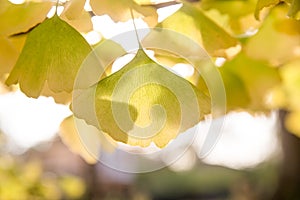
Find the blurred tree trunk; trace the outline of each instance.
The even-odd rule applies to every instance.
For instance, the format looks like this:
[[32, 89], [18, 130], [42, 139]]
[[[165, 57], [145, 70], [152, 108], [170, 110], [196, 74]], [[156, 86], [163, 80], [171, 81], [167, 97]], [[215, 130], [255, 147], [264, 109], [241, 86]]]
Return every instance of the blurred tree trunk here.
[[279, 180], [278, 187], [272, 200], [300, 200], [300, 139], [296, 136], [291, 133], [285, 128], [284, 124], [285, 118], [288, 112], [284, 110], [279, 110], [279, 117], [281, 128], [281, 136], [282, 144], [283, 158], [282, 163], [280, 169], [280, 175]]
[[91, 164], [93, 165], [88, 165], [86, 173], [86, 177], [88, 181], [87, 186], [88, 191], [87, 192], [87, 199], [91, 200], [95, 200], [99, 199], [100, 187], [99, 178], [96, 167], [96, 164]]

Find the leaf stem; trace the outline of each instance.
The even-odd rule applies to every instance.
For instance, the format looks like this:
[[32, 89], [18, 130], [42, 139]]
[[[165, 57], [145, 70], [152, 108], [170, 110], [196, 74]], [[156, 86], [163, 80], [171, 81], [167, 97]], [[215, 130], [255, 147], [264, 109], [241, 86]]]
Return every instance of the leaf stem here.
[[55, 11], [55, 15], [58, 15], [57, 10], [58, 12], [59, 0], [56, 0]]
[[134, 28], [137, 40], [137, 41], [139, 45], [139, 49], [143, 49], [142, 48], [138, 34], [136, 26], [134, 19], [134, 16], [132, 8], [130, 8], [130, 11], [131, 15]]

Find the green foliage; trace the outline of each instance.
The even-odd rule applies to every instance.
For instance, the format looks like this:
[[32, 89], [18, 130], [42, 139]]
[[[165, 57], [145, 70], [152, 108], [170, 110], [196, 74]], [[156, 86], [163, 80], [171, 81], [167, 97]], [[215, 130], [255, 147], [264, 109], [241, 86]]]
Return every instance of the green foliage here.
[[38, 199], [53, 200], [65, 198], [70, 199], [78, 199], [84, 195], [86, 189], [84, 181], [80, 178], [75, 176], [49, 176], [49, 172], [45, 172], [42, 165], [43, 164], [36, 160], [29, 160], [26, 162], [16, 159], [9, 155], [1, 154], [0, 159], [1, 162], [0, 167], [0, 199], [20, 199], [25, 200]]

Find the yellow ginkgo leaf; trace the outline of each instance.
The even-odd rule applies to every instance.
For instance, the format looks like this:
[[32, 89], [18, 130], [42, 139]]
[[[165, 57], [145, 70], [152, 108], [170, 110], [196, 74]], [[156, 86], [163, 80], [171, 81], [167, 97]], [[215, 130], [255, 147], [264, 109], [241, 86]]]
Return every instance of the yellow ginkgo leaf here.
[[298, 136], [299, 138], [300, 136], [300, 122], [299, 124], [300, 118], [300, 111], [296, 111], [289, 113], [286, 117], [285, 121], [285, 125], [290, 132]]
[[130, 10], [131, 8], [134, 12], [134, 17], [136, 18], [141, 17], [145, 20], [144, 21], [148, 23], [148, 25], [152, 27], [156, 25], [157, 23], [158, 16], [154, 7], [148, 6], [144, 6], [138, 5], [135, 1], [131, 0], [100, 0], [102, 1], [96, 0], [91, 0], [90, 3], [93, 10], [97, 15], [102, 15], [107, 14], [115, 21], [126, 21], [132, 18]]
[[73, 106], [75, 116], [83, 118], [90, 124], [94, 125], [117, 141], [123, 142], [132, 145], [145, 147], [150, 145], [152, 141], [159, 147], [163, 147], [168, 144], [170, 140], [175, 138], [179, 134], [192, 127], [198, 123], [203, 117], [211, 111], [210, 98], [200, 91], [188, 81], [176, 75], [153, 61], [140, 49], [133, 60], [115, 73], [101, 80], [97, 84], [78, 95]]
[[61, 124], [60, 129], [60, 136], [65, 144], [75, 153], [80, 155], [87, 162], [91, 164], [96, 163], [99, 157], [101, 149], [103, 149], [106, 151], [113, 151], [115, 145], [112, 140], [107, 139], [107, 137], [96, 128], [93, 126], [86, 124], [84, 120], [79, 119], [72, 116], [68, 116]]
[[6, 73], [9, 73], [13, 67], [15, 65], [19, 55], [25, 42], [26, 36], [22, 34], [17, 36], [9, 37], [0, 36], [0, 76]]
[[[300, 1], [298, 0], [283, 0], [285, 2], [289, 5], [290, 5], [290, 7], [288, 11], [288, 16], [298, 20], [300, 19]], [[259, 0], [257, 2], [255, 13], [255, 17], [258, 19], [260, 19], [260, 13], [264, 8], [273, 6], [278, 4], [282, 2], [282, 0]]]
[[264, 21], [261, 27], [256, 34], [248, 39], [244, 47], [246, 54], [250, 57], [260, 60], [264, 60], [270, 63], [275, 66], [281, 65], [289, 61], [298, 56], [297, 54], [300, 44], [300, 22], [286, 17], [286, 14], [288, 10], [288, 7], [284, 5], [280, 5], [273, 8], [272, 10]]
[[267, 95], [269, 94], [270, 90], [280, 83], [280, 79], [278, 70], [264, 62], [255, 60], [248, 57], [243, 53], [239, 53], [235, 58], [231, 60], [226, 62], [220, 69], [225, 85], [228, 102], [228, 106], [231, 110], [232, 107], [241, 108], [245, 108], [254, 111], [264, 111], [268, 110], [267, 101]]
[[256, 5], [255, 14], [256, 19], [259, 19], [260, 18], [259, 15], [262, 9], [266, 7], [270, 7], [276, 5], [282, 1], [279, 0], [258, 0]]
[[88, 32], [92, 30], [93, 29], [93, 25], [91, 20], [91, 16], [88, 12], [84, 10], [85, 0], [72, 0], [68, 2], [67, 2], [63, 11], [60, 16], [61, 18], [72, 26], [77, 30], [81, 32]]
[[182, 7], [176, 12], [172, 15], [163, 21], [160, 25], [162, 28], [166, 28], [177, 32], [185, 35], [196, 41], [204, 47], [211, 55], [215, 56], [219, 56], [226, 57], [226, 53], [225, 50], [238, 44], [238, 41], [227, 33], [225, 30], [220, 27], [203, 13], [201, 10], [185, 2]]
[[26, 32], [33, 27], [44, 20], [51, 7], [54, 3], [50, 1], [41, 1], [37, 2], [33, 1], [28, 1], [22, 4], [14, 4], [6, 0], [0, 0], [0, 35], [9, 36], [18, 33]]

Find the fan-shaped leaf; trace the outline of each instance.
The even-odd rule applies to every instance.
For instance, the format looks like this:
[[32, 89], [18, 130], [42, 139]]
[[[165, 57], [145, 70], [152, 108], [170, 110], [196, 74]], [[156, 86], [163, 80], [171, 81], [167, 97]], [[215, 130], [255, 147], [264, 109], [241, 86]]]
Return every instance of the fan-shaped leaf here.
[[65, 8], [61, 14], [60, 17], [65, 21], [75, 28], [77, 30], [81, 32], [88, 32], [92, 30], [93, 29], [93, 25], [92, 23], [90, 14], [86, 11], [84, 10], [85, 0], [71, 0], [66, 4]]
[[0, 35], [8, 36], [14, 34], [28, 31], [28, 30], [44, 20], [51, 7], [53, 3], [50, 1], [41, 1], [39, 2], [29, 1], [22, 4], [13, 4], [6, 0], [0, 0], [0, 6], [1, 4], [0, 13]]
[[27, 95], [31, 97], [38, 97], [42, 90], [46, 80], [50, 89], [54, 92], [63, 92], [61, 91], [71, 92], [73, 88], [74, 80], [82, 62], [91, 50], [91, 48], [82, 36], [78, 32], [65, 22], [60, 19], [56, 14], [54, 17], [45, 21], [29, 33], [25, 45], [17, 62], [6, 82], [8, 85], [12, 84], [19, 83], [22, 91]]
[[[113, 74], [103, 79], [81, 98], [84, 100], [94, 98], [94, 103], [88, 102], [94, 105], [94, 112], [97, 119], [87, 119], [88, 122], [110, 135], [114, 140], [123, 142], [131, 145], [148, 146], [152, 142], [161, 147], [165, 146], [170, 140], [174, 138], [180, 133], [192, 127], [202, 119], [204, 115], [210, 112], [210, 101], [208, 97], [186, 80], [176, 75], [153, 61], [140, 49], [134, 59], [120, 70]], [[79, 115], [82, 113], [77, 113], [75, 108], [75, 115]]]
[[73, 116], [69, 116], [61, 122], [60, 131], [60, 136], [62, 140], [73, 152], [78, 154], [85, 159], [85, 161], [91, 164], [96, 163], [102, 150], [109, 152], [114, 151], [116, 145], [114, 141], [110, 139], [110, 138], [93, 126], [86, 124], [84, 120], [79, 119]]
[[237, 45], [238, 41], [232, 37], [225, 31], [205, 15], [202, 11], [195, 7], [189, 4], [183, 4], [179, 11], [175, 13], [162, 22], [161, 25], [163, 28], [167, 28], [176, 31], [185, 35], [193, 39], [204, 46], [209, 53], [214, 56], [226, 56], [224, 50]]

